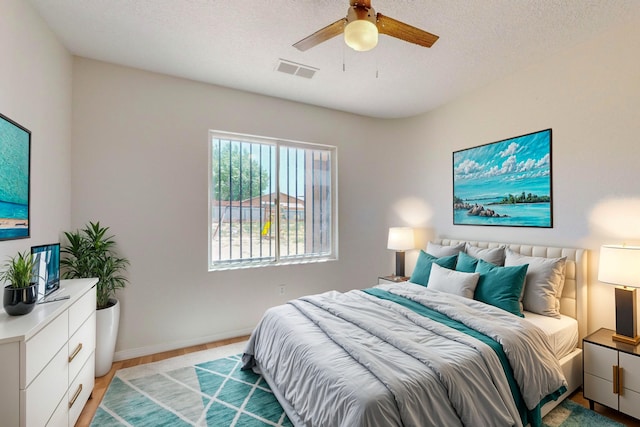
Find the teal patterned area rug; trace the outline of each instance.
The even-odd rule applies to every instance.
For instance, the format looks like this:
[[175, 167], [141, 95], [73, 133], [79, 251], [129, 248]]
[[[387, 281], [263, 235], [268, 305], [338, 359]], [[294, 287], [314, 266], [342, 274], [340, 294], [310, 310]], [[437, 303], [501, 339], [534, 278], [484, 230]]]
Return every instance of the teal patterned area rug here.
[[601, 415], [572, 401], [567, 399], [565, 400], [553, 410], [543, 418], [543, 427], [619, 427], [625, 427], [624, 425]]
[[185, 365], [179, 361], [195, 357], [189, 355], [158, 362], [117, 371], [92, 421], [91, 427], [131, 426], [136, 427], [226, 426], [245, 426], [249, 427], [278, 426], [287, 427], [292, 425], [264, 379], [250, 371], [241, 371], [240, 353], [212, 360], [192, 363]]
[[[249, 371], [241, 371], [240, 353], [244, 347], [244, 342], [232, 345], [117, 371], [92, 421], [91, 427], [129, 426], [133, 427], [188, 426], [236, 427], [293, 426], [262, 377]], [[623, 425], [602, 416], [569, 400], [565, 400], [543, 419], [544, 427], [619, 427]]]

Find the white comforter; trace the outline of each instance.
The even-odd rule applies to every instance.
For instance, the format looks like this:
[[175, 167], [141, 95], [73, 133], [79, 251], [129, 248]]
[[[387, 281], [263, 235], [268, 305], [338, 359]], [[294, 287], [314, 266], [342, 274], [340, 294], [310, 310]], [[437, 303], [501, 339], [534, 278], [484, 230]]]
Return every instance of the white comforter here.
[[[245, 351], [246, 367], [251, 365], [253, 356], [259, 368], [277, 389], [293, 421], [308, 426], [499, 426], [518, 426], [522, 424], [501, 364], [494, 351], [483, 342], [396, 304], [358, 291], [344, 293], [332, 292], [303, 298], [268, 310], [252, 335]], [[379, 288], [415, 301], [440, 312], [492, 338], [502, 344], [527, 407], [531, 410], [545, 397], [567, 383], [541, 329], [513, 315], [479, 302], [410, 284], [390, 284]]]

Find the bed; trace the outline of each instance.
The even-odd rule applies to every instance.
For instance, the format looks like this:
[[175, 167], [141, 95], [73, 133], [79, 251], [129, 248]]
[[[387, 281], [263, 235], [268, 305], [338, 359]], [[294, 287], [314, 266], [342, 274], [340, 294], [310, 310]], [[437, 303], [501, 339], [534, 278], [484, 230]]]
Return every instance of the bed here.
[[[446, 251], [465, 247], [482, 260], [482, 252], [502, 250], [528, 261], [527, 267], [494, 268], [499, 272], [530, 269], [537, 261], [563, 260], [563, 285], [554, 299], [557, 310], [555, 317], [527, 311], [528, 305], [521, 306], [523, 317], [513, 315], [502, 308], [466, 297], [462, 294], [455, 295], [439, 290], [435, 279], [436, 273], [471, 279], [474, 274], [436, 266], [427, 287], [410, 282], [384, 285], [342, 293], [334, 291], [301, 298], [268, 310], [252, 334], [243, 357], [245, 369], [251, 368], [263, 375], [295, 426], [494, 425], [538, 425], [541, 418], [582, 384], [582, 358], [579, 346], [586, 333], [586, 251], [579, 249], [440, 239], [429, 243]], [[464, 250], [455, 259], [477, 260]], [[520, 294], [521, 304], [527, 286]]]

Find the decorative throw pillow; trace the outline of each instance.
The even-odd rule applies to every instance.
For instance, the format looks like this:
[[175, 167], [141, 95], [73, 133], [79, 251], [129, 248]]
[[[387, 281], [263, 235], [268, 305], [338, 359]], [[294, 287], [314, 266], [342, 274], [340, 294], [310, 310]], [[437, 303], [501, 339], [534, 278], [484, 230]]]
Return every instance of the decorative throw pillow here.
[[466, 254], [465, 252], [459, 252], [457, 262], [455, 269], [460, 272], [473, 273], [475, 272], [478, 263], [478, 259]]
[[559, 303], [564, 285], [566, 265], [566, 257], [556, 258], [551, 258], [527, 256], [522, 255], [510, 250], [506, 250], [505, 266], [515, 266], [525, 264], [529, 265], [526, 276], [523, 298], [523, 304], [524, 310], [551, 317], [560, 318]]
[[443, 267], [453, 269], [456, 263], [457, 255], [454, 255], [446, 257], [438, 258], [421, 250], [417, 260], [416, 265], [410, 279], [410, 282], [421, 285], [426, 286], [428, 285], [432, 264], [435, 263]]
[[520, 309], [519, 299], [522, 292], [527, 271], [527, 265], [503, 267], [500, 267], [482, 260], [478, 260], [476, 271], [480, 276], [474, 295], [474, 299], [497, 307], [516, 315], [520, 317], [524, 317]]
[[486, 248], [482, 248], [475, 246], [466, 243], [465, 249], [465, 253], [475, 258], [483, 260], [489, 262], [498, 266], [504, 266], [505, 254], [505, 247]]
[[428, 287], [429, 289], [433, 289], [469, 298], [473, 298], [475, 289], [480, 275], [479, 273], [466, 273], [457, 271], [442, 267], [435, 263], [432, 266], [429, 278]]
[[454, 255], [456, 255], [464, 250], [465, 242], [450, 246], [437, 244], [432, 242], [428, 242], [426, 252], [429, 254], [439, 258]]

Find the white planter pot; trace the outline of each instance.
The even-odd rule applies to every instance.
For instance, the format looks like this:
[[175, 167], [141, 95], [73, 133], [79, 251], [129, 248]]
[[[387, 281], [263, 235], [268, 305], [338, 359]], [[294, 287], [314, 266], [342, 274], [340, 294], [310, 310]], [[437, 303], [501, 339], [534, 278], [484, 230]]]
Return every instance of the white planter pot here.
[[113, 361], [119, 325], [120, 310], [120, 306], [117, 299], [110, 299], [110, 301], [116, 302], [112, 306], [102, 309], [96, 311], [96, 338], [95, 361], [95, 376], [100, 377], [105, 375], [110, 371]]

